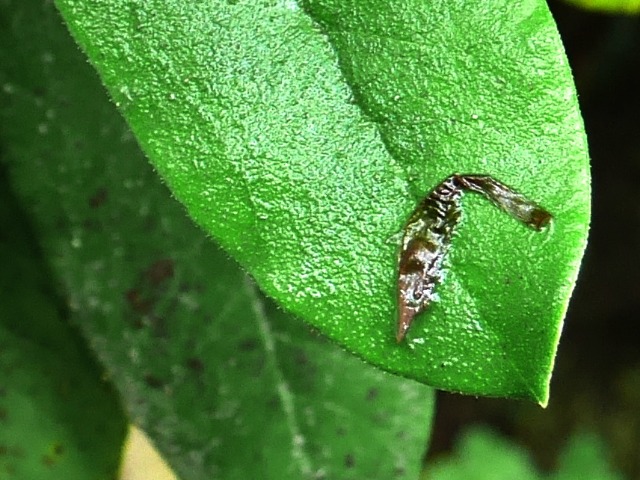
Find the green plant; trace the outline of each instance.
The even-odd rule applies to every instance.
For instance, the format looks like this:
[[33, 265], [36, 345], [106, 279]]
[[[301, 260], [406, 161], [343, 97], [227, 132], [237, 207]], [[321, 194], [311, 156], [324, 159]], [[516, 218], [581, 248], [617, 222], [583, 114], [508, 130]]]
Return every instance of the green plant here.
[[638, 14], [640, 11], [640, 1], [636, 0], [566, 0], [568, 3], [590, 10], [600, 11], [613, 13], [634, 14]]
[[[50, 6], [34, 0], [3, 3], [0, 61], [2, 160], [42, 252], [42, 271], [51, 271], [49, 281], [65, 300], [71, 322], [78, 327], [117, 390], [128, 419], [143, 427], [182, 478], [245, 478], [248, 464], [265, 478], [415, 478], [427, 439], [432, 407], [432, 390], [408, 380], [387, 375], [343, 352], [265, 298], [249, 277], [206, 237], [210, 233], [277, 302], [370, 363], [437, 387], [469, 393], [527, 398], [544, 404], [561, 324], [585, 242], [589, 211], [586, 145], [570, 76], [554, 24], [543, 2], [527, 2], [515, 8], [509, 2], [412, 2], [395, 11], [375, 2], [308, 3], [57, 1], [70, 29], [88, 55], [130, 126], [125, 125]], [[473, 197], [468, 199], [437, 304], [413, 325], [407, 344], [394, 341], [397, 234], [420, 197], [453, 171], [495, 175], [549, 209], [555, 218], [550, 231], [538, 236]], [[191, 217], [207, 232], [196, 228], [147, 164], [136, 139]], [[31, 321], [20, 326], [32, 336], [42, 328]], [[6, 318], [1, 325], [12, 335], [17, 327]], [[9, 418], [17, 406], [2, 402]], [[114, 412], [118, 426], [125, 418]]]
[[432, 463], [425, 472], [425, 480], [462, 480], [472, 478], [476, 480], [509, 480], [513, 479], [524, 480], [571, 480], [575, 479], [588, 480], [621, 480], [622, 477], [608, 465], [606, 447], [600, 438], [593, 434], [584, 432], [577, 432], [567, 442], [561, 455], [555, 472], [548, 474], [541, 474], [534, 466], [526, 451], [484, 427], [473, 427], [466, 431], [456, 447], [456, 452], [449, 457]]

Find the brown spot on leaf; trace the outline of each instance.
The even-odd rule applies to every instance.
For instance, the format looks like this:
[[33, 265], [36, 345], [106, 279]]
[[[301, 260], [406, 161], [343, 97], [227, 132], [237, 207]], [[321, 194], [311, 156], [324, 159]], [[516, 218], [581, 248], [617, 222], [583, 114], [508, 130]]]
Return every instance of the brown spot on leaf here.
[[376, 388], [370, 388], [367, 393], [366, 400], [368, 401], [372, 401], [376, 400], [379, 394], [379, 390]]
[[240, 342], [238, 346], [238, 348], [242, 351], [248, 352], [257, 349], [259, 344], [257, 340], [253, 338], [248, 338], [250, 339], [245, 339]]
[[59, 456], [63, 454], [64, 453], [64, 449], [63, 445], [59, 443], [55, 443], [53, 447], [53, 450], [54, 454]]
[[151, 300], [144, 298], [140, 291], [136, 287], [126, 292], [126, 299], [130, 306], [135, 312], [143, 314], [149, 313], [151, 309], [153, 303]]
[[349, 453], [345, 456], [344, 463], [344, 464], [346, 468], [353, 468], [355, 465], [355, 459], [353, 455], [354, 454]]
[[274, 410], [278, 409], [280, 405], [279, 399], [276, 395], [272, 396], [267, 400], [266, 404], [269, 409]]
[[105, 204], [108, 198], [108, 193], [105, 187], [101, 187], [91, 196], [89, 200], [89, 204], [91, 208], [97, 208]]
[[87, 219], [82, 222], [83, 229], [87, 231], [91, 231], [96, 232], [101, 231], [102, 227], [101, 223], [98, 220], [94, 219]]
[[144, 320], [147, 320], [149, 325], [152, 329], [152, 333], [157, 337], [164, 338], [168, 338], [168, 332], [166, 318], [162, 316], [154, 315], [150, 315]]
[[155, 376], [150, 374], [146, 374], [144, 378], [145, 383], [150, 387], [154, 389], [158, 389], [162, 388], [164, 384], [163, 384], [162, 380]]
[[308, 357], [304, 351], [302, 350], [296, 350], [295, 354], [295, 362], [299, 364], [304, 366], [309, 365], [310, 362]]
[[47, 95], [47, 89], [43, 86], [38, 86], [32, 87], [32, 92], [35, 97], [39, 97], [41, 98]]
[[394, 470], [394, 476], [396, 477], [400, 477], [405, 475], [406, 473], [406, 471], [404, 467], [395, 467]]
[[156, 286], [173, 277], [174, 273], [174, 262], [170, 259], [160, 259], [152, 264], [145, 273], [145, 277], [151, 284]]
[[189, 358], [188, 358], [186, 363], [188, 368], [196, 373], [201, 374], [204, 370], [204, 364], [201, 359], [200, 359], [196, 357], [191, 357]]

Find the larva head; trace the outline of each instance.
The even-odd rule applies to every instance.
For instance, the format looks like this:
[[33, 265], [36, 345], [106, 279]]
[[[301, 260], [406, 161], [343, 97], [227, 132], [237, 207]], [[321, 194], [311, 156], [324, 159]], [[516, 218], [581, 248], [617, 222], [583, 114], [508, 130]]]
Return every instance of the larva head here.
[[396, 338], [399, 343], [403, 340], [415, 316], [425, 310], [433, 297], [433, 290], [439, 278], [437, 273], [442, 254], [438, 246], [419, 238], [411, 240], [401, 254], [399, 263], [398, 282], [398, 320]]
[[529, 224], [535, 229], [539, 231], [548, 225], [553, 217], [550, 213], [543, 209], [539, 207], [532, 211]]

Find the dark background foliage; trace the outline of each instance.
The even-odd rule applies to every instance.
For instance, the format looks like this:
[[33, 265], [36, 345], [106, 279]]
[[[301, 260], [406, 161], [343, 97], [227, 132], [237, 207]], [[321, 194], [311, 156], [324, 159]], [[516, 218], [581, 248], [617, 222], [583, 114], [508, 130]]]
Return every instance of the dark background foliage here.
[[593, 214], [589, 242], [576, 289], [570, 304], [552, 383], [549, 407], [545, 410], [526, 403], [492, 399], [477, 399], [443, 393], [439, 394], [435, 425], [429, 457], [433, 458], [449, 450], [463, 429], [474, 423], [489, 423], [531, 450], [539, 466], [545, 470], [553, 468], [559, 451], [573, 430], [586, 429], [598, 432], [608, 444], [614, 464], [631, 478], [640, 478], [640, 351], [637, 332], [640, 307], [640, 124], [640, 18], [592, 13], [569, 6], [559, 1], [550, 1], [550, 5], [562, 36], [575, 77], [590, 146], [593, 186]]

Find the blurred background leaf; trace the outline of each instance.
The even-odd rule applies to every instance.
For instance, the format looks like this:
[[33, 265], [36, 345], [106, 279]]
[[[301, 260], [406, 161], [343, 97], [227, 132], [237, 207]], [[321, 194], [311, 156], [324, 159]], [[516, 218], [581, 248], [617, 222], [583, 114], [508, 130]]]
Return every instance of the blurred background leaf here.
[[582, 432], [574, 434], [567, 443], [556, 471], [548, 475], [538, 472], [525, 449], [484, 427], [475, 426], [464, 433], [451, 457], [436, 461], [426, 469], [423, 478], [431, 480], [463, 480], [467, 479], [480, 480], [544, 480], [622, 480], [622, 476], [614, 471], [609, 463], [605, 446], [600, 438], [593, 434]]
[[612, 13], [635, 14], [640, 13], [640, 0], [564, 0], [568, 3], [585, 9]]
[[43, 258], [32, 229], [19, 203], [13, 196], [4, 169], [0, 164], [0, 297], [0, 479], [48, 480], [55, 477], [73, 480], [112, 480], [116, 474], [125, 433], [126, 420], [114, 391], [103, 379], [103, 371], [96, 363], [77, 332], [68, 323], [68, 312], [52, 284], [47, 263]]

